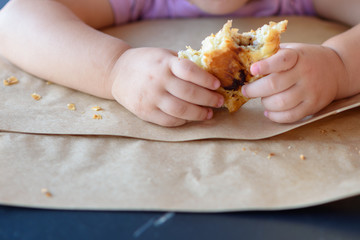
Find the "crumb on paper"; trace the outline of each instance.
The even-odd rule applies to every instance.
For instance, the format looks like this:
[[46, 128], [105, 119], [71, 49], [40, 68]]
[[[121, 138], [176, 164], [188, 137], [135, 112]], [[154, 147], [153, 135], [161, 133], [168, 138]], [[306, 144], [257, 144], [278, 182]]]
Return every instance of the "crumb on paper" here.
[[305, 160], [307, 158], [302, 154], [299, 156], [301, 160]]
[[91, 108], [93, 111], [102, 111], [103, 109], [99, 106], [95, 106]]
[[99, 120], [103, 118], [102, 117], [100, 114], [94, 114], [92, 118], [95, 119]]
[[50, 81], [46, 81], [46, 84], [49, 85], [54, 84]]
[[243, 146], [242, 151], [246, 151], [246, 148], [244, 147]]
[[76, 107], [74, 103], [69, 103], [68, 105], [67, 103], [67, 108], [72, 111], [75, 111], [76, 109]]
[[45, 195], [47, 197], [52, 197], [53, 196], [49, 190], [45, 188], [42, 188], [41, 191], [41, 193]]
[[8, 86], [13, 85], [18, 83], [20, 81], [14, 76], [12, 76], [8, 78], [3, 80], [3, 84], [6, 86]]
[[269, 159], [271, 159], [274, 155], [275, 157], [275, 153], [269, 153], [267, 157]]
[[328, 131], [324, 129], [320, 129], [320, 133], [322, 134], [326, 134], [327, 132]]
[[35, 99], [37, 101], [41, 99], [41, 95], [40, 95], [36, 93], [32, 93], [31, 95], [33, 99]]
[[292, 147], [290, 144], [288, 147], [289, 151]]

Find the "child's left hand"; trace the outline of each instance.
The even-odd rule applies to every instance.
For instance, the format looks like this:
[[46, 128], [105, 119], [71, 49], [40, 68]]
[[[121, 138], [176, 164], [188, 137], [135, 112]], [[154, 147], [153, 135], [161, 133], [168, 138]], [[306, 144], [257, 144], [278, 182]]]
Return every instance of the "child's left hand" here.
[[253, 64], [250, 71], [254, 75], [266, 75], [266, 76], [252, 83], [243, 86], [242, 91], [245, 96], [252, 98], [261, 97], [263, 105], [265, 109], [264, 115], [273, 121], [281, 123], [288, 123], [297, 121], [320, 110], [336, 99], [340, 88], [340, 84], [346, 84], [348, 80], [347, 72], [341, 59], [334, 50], [320, 45], [300, 44], [282, 44], [280, 50], [274, 55], [266, 59]]

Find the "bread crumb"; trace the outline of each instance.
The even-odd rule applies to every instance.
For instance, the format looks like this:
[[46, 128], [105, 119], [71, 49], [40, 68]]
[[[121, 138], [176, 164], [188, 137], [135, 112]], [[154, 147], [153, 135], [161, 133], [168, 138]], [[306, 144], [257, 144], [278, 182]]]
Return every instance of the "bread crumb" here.
[[326, 134], [327, 132], [328, 131], [324, 129], [320, 129], [320, 133], [322, 134]]
[[100, 114], [94, 114], [92, 118], [95, 119], [99, 120], [103, 118], [102, 117]]
[[243, 146], [242, 151], [246, 151], [246, 148], [244, 147]]
[[36, 93], [32, 93], [31, 95], [33, 99], [35, 99], [37, 101], [41, 99], [41, 96], [40, 95]]
[[19, 81], [16, 77], [12, 76], [8, 78], [3, 80], [3, 83], [6, 87], [7, 86], [13, 85], [18, 83]]
[[90, 108], [94, 111], [102, 111], [103, 110], [100, 106], [97, 106]]
[[274, 155], [275, 157], [275, 153], [269, 153], [267, 157], [269, 159], [273, 157]]
[[74, 103], [71, 103], [67, 104], [68, 109], [72, 111], [75, 111], [76, 109], [76, 107]]
[[48, 189], [44, 188], [42, 188], [41, 191], [41, 193], [45, 195], [47, 197], [52, 197], [53, 196], [49, 191]]
[[307, 158], [302, 154], [299, 156], [301, 160], [305, 160]]
[[54, 84], [50, 81], [47, 81], [46, 84], [49, 85]]

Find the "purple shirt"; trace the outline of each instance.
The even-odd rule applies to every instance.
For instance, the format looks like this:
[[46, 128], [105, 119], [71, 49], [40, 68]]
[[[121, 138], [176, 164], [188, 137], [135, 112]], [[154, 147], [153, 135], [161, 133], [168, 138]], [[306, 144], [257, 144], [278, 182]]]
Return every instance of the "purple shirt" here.
[[[190, 4], [187, 0], [109, 0], [113, 10], [116, 24], [121, 24], [133, 21], [144, 19], [171, 18], [191, 18], [215, 16], [204, 12], [199, 9], [194, 5]], [[315, 12], [313, 4], [313, 0], [252, 0], [233, 13], [220, 16], [237, 17], [260, 17], [286, 15], [315, 15]]]

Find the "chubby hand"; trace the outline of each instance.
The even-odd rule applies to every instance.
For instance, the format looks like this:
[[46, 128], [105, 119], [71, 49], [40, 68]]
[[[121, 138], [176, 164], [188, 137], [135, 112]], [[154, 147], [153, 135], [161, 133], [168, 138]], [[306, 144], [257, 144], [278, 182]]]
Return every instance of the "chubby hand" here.
[[169, 50], [157, 48], [132, 48], [123, 53], [117, 62], [114, 68], [112, 91], [114, 98], [122, 105], [143, 120], [164, 126], [177, 126], [182, 125], [189, 121], [200, 121], [211, 119], [213, 115], [212, 107], [221, 107], [224, 101], [223, 96], [214, 91], [220, 86], [220, 81], [216, 78], [187, 59], [179, 59], [175, 53]]
[[334, 100], [337, 96], [340, 84], [346, 83], [347, 74], [342, 61], [335, 51], [329, 48], [320, 45], [300, 44], [282, 44], [280, 50], [274, 55], [266, 59], [253, 64], [250, 71], [254, 75], [266, 75], [266, 76], [252, 83], [246, 85], [241, 89], [244, 95], [251, 98], [261, 97], [263, 105], [265, 109], [264, 115], [273, 121], [281, 123], [289, 123], [297, 121], [309, 115], [316, 113]]

